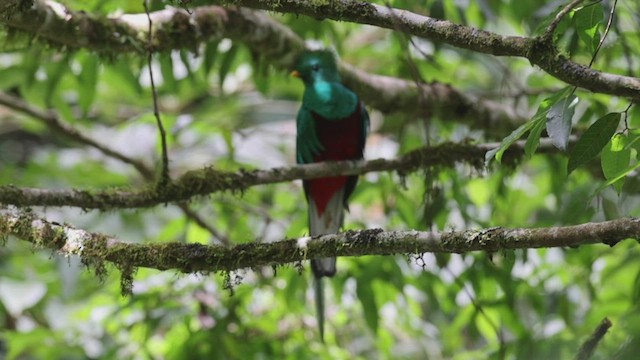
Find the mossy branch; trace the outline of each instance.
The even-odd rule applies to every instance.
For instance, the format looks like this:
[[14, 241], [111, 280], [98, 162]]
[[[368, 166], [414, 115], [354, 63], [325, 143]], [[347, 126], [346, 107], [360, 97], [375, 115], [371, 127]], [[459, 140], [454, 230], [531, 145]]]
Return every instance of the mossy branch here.
[[574, 247], [582, 245], [603, 243], [612, 246], [627, 238], [640, 239], [640, 218], [628, 218], [570, 226], [542, 228], [516, 228], [510, 229], [498, 227], [476, 230], [437, 232], [409, 231], [385, 231], [378, 229], [351, 231], [312, 238], [291, 239], [270, 243], [250, 243], [227, 247], [211, 245], [176, 243], [158, 243], [144, 244], [124, 242], [103, 234], [90, 232], [75, 228], [70, 225], [54, 223], [38, 217], [31, 212], [12, 209], [0, 210], [0, 240], [12, 236], [30, 242], [39, 247], [52, 249], [67, 255], [79, 255], [85, 263], [93, 264], [112, 263], [119, 268], [133, 269], [143, 267], [165, 270], [172, 269], [187, 273], [196, 272], [230, 271], [245, 268], [282, 265], [319, 257], [436, 253], [463, 253], [473, 251], [495, 252], [510, 249], [561, 247]]
[[601, 72], [575, 62], [560, 54], [544, 35], [540, 37], [507, 36], [414, 13], [409, 11], [356, 0], [333, 0], [320, 3], [312, 1], [298, 0], [210, 0], [215, 4], [229, 4], [279, 12], [305, 15], [320, 19], [328, 19], [372, 25], [397, 31], [481, 53], [499, 56], [521, 57], [529, 60], [532, 65], [536, 65], [552, 76], [569, 84], [595, 92], [630, 98], [636, 101], [640, 100], [640, 78]]
[[[5, 18], [0, 11], [0, 22], [11, 30], [24, 32], [55, 46], [70, 49], [85, 48], [110, 57], [120, 54], [133, 52], [144, 56], [146, 48], [152, 51], [168, 51], [174, 49], [188, 49], [196, 53], [200, 45], [206, 42], [228, 38], [247, 45], [253, 53], [262, 57], [277, 68], [289, 71], [293, 66], [293, 61], [305, 47], [304, 41], [287, 27], [261, 12], [239, 7], [224, 8], [216, 6], [195, 7], [188, 12], [182, 9], [172, 8], [150, 13], [150, 18], [154, 25], [150, 40], [147, 14], [127, 14], [110, 17], [99, 16], [73, 10], [53, 1], [36, 1], [35, 6], [23, 12]], [[417, 85], [413, 80], [370, 74], [342, 62], [341, 72], [347, 85], [357, 91], [366, 104], [385, 113], [403, 112], [412, 116], [421, 115], [434, 115], [446, 120], [464, 122], [475, 128], [487, 130], [493, 134], [501, 134], [514, 128], [525, 119], [517, 114], [509, 107], [496, 102], [467, 94], [448, 85], [437, 82]]]
[[[25, 188], [12, 185], [0, 186], [0, 204], [22, 207], [35, 206], [69, 206], [87, 209], [143, 208], [169, 203], [180, 203], [201, 196], [223, 191], [236, 191], [241, 192], [253, 186], [300, 180], [342, 175], [360, 175], [370, 172], [395, 171], [403, 176], [407, 174], [431, 167], [452, 167], [459, 163], [466, 163], [478, 169], [483, 169], [486, 152], [499, 146], [499, 143], [472, 144], [468, 143], [444, 143], [436, 146], [427, 146], [417, 149], [395, 159], [379, 159], [363, 161], [348, 161], [317, 163], [261, 170], [241, 170], [237, 172], [225, 172], [208, 167], [188, 172], [162, 188], [151, 187], [137, 190], [125, 189], [98, 190]], [[513, 162], [524, 156], [524, 140], [513, 144], [504, 154], [502, 162]], [[557, 150], [548, 139], [542, 139], [537, 153], [556, 153]]]
[[[79, 129], [61, 119], [60, 115], [53, 111], [44, 111], [34, 106], [28, 104], [21, 99], [0, 91], [0, 104], [7, 106], [7, 107], [29, 115], [48, 126], [51, 130], [61, 134], [72, 140], [96, 149], [106, 156], [118, 160], [135, 168], [146, 181], [154, 181], [154, 170], [144, 162], [138, 159], [129, 156], [116, 149], [114, 149], [89, 136]], [[193, 220], [196, 224], [210, 232], [213, 236], [224, 244], [228, 244], [228, 239], [207, 222], [195, 211], [190, 208], [188, 204], [182, 203], [176, 204], [185, 214], [189, 218]]]

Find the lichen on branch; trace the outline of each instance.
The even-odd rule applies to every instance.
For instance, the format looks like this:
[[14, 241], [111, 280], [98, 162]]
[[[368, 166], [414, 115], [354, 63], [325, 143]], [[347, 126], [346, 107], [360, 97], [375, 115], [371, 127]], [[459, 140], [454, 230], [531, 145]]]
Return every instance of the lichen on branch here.
[[377, 255], [436, 253], [463, 253], [473, 251], [495, 252], [505, 250], [530, 248], [571, 247], [600, 243], [612, 246], [627, 238], [640, 239], [640, 218], [626, 218], [596, 223], [544, 228], [496, 228], [460, 231], [430, 232], [410, 230], [406, 231], [385, 231], [381, 229], [370, 229], [332, 234], [311, 238], [290, 239], [269, 243], [254, 242], [228, 247], [214, 245], [188, 244], [175, 242], [146, 244], [125, 242], [105, 235], [47, 221], [29, 211], [5, 208], [0, 210], [0, 239], [6, 240], [10, 236], [30, 242], [36, 247], [53, 249], [63, 255], [79, 255], [85, 264], [98, 265], [104, 271], [104, 262], [113, 263], [117, 268], [127, 270], [122, 279], [129, 279], [138, 267], [166, 270], [171, 269], [186, 273], [227, 271], [290, 264], [313, 258]]
[[[464, 143], [447, 143], [419, 148], [394, 159], [378, 159], [362, 161], [346, 161], [317, 163], [269, 169], [251, 170], [242, 170], [235, 172], [227, 172], [208, 167], [187, 172], [162, 188], [148, 187], [140, 189], [115, 189], [101, 190], [79, 189], [47, 189], [18, 187], [13, 185], [0, 186], [0, 204], [22, 207], [37, 206], [68, 206], [86, 209], [145, 208], [167, 203], [179, 203], [217, 192], [226, 191], [241, 192], [253, 186], [304, 179], [309, 179], [340, 175], [361, 175], [369, 172], [394, 171], [403, 176], [407, 174], [432, 167], [451, 167], [460, 163], [466, 163], [477, 169], [483, 169], [486, 151], [499, 147], [498, 143], [473, 144]], [[503, 156], [503, 163], [513, 162], [524, 156], [524, 142], [520, 141], [513, 144]], [[542, 139], [537, 153], [556, 153], [557, 150], [548, 139]]]
[[[39, 0], [32, 8], [5, 18], [0, 11], [0, 24], [4, 24], [10, 31], [24, 32], [55, 47], [90, 49], [109, 58], [125, 53], [145, 54], [146, 49], [153, 51], [168, 51], [174, 49], [186, 49], [197, 53], [201, 44], [226, 38], [247, 45], [253, 53], [262, 57], [275, 67], [284, 70], [290, 70], [295, 59], [305, 47], [304, 41], [290, 29], [262, 12], [238, 7], [200, 6], [188, 11], [177, 8], [170, 8], [149, 13], [149, 17], [154, 25], [150, 40], [147, 14], [126, 14], [109, 17], [74, 11], [57, 2]], [[502, 130], [509, 131], [525, 120], [509, 107], [493, 101], [470, 95], [451, 86], [437, 82], [417, 84], [411, 80], [371, 74], [342, 63], [341, 71], [346, 84], [358, 92], [367, 105], [386, 113], [404, 112], [412, 115], [434, 115], [449, 120], [464, 122], [472, 127], [496, 134]]]

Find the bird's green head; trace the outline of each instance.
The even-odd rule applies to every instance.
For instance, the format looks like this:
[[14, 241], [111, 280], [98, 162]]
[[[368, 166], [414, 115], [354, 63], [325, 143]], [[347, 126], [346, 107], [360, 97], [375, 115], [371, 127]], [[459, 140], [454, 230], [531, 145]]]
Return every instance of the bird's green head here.
[[308, 50], [303, 52], [297, 60], [292, 75], [293, 76], [301, 78], [306, 85], [321, 81], [330, 82], [340, 82], [340, 76], [337, 68], [336, 57], [334, 53], [330, 50]]

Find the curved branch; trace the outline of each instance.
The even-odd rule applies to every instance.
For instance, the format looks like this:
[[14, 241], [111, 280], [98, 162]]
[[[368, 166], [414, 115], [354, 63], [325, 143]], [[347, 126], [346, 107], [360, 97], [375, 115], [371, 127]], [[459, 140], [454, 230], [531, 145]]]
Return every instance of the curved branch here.
[[97, 141], [82, 133], [76, 128], [61, 120], [58, 114], [52, 111], [45, 111], [32, 106], [28, 104], [22, 99], [0, 91], [0, 104], [29, 115], [37, 119], [45, 124], [51, 129], [64, 135], [78, 142], [94, 148], [98, 150], [107, 156], [116, 159], [133, 167], [144, 177], [148, 179], [153, 178], [153, 170], [146, 165], [145, 163], [138, 159], [132, 158]]
[[586, 360], [590, 359], [599, 343], [603, 338], [611, 327], [612, 327], [612, 323], [609, 319], [605, 317], [591, 335], [581, 346], [578, 351], [578, 352], [574, 358], [576, 360]]
[[505, 36], [479, 29], [421, 15], [407, 11], [356, 0], [336, 0], [322, 3], [300, 0], [279, 0], [275, 1], [255, 0], [211, 0], [212, 3], [222, 4], [231, 3], [242, 6], [285, 13], [292, 13], [306, 15], [319, 19], [330, 19], [372, 25], [393, 30], [402, 31], [408, 34], [482, 53], [500, 56], [523, 57], [549, 74], [565, 82], [594, 92], [626, 97], [640, 101], [640, 79], [627, 76], [601, 72], [574, 62], [561, 55], [544, 37]]
[[541, 36], [543, 40], [548, 42], [552, 42], [554, 32], [564, 17], [576, 7], [584, 0], [573, 0], [568, 4], [560, 11], [556, 15], [554, 19], [548, 26], [543, 35]]
[[562, 247], [575, 247], [581, 245], [602, 243], [612, 246], [627, 238], [640, 239], [640, 218], [629, 218], [570, 226], [542, 228], [516, 228], [510, 229], [498, 227], [479, 230], [439, 232], [407, 231], [384, 231], [380, 229], [353, 231], [310, 238], [293, 239], [270, 243], [248, 243], [229, 248], [211, 245], [175, 243], [145, 244], [124, 242], [102, 234], [94, 233], [55, 223], [37, 217], [31, 212], [0, 209], [0, 240], [10, 235], [33, 243], [38, 246], [53, 249], [63, 254], [80, 255], [85, 263], [99, 264], [105, 261], [113, 263], [120, 269], [134, 269], [138, 266], [163, 270], [174, 269], [184, 272], [230, 271], [245, 268], [281, 265], [321, 257], [435, 253], [463, 253], [473, 251], [495, 252], [507, 249]]
[[[483, 168], [486, 152], [499, 146], [499, 143], [474, 144], [462, 143], [446, 143], [438, 145], [422, 147], [395, 159], [379, 159], [364, 161], [346, 161], [318, 163], [262, 170], [242, 170], [238, 172], [222, 172], [209, 167], [188, 172], [162, 189], [124, 190], [120, 189], [96, 191], [72, 189], [70, 190], [23, 188], [10, 185], [0, 187], [0, 204], [22, 206], [73, 206], [87, 209], [142, 208], [167, 203], [187, 201], [195, 197], [208, 195], [215, 192], [226, 191], [243, 191], [252, 186], [284, 182], [300, 179], [310, 179], [330, 176], [347, 175], [361, 175], [369, 172], [396, 171], [402, 176], [429, 167], [451, 167], [458, 163], [467, 163], [477, 168]], [[517, 141], [504, 153], [502, 161], [507, 163], [512, 162], [524, 155], [525, 141]], [[548, 139], [542, 139], [537, 153], [556, 153], [556, 149]]]
[[[58, 132], [71, 139], [78, 142], [94, 148], [98, 150], [106, 156], [116, 159], [133, 167], [140, 173], [142, 177], [148, 181], [154, 180], [154, 170], [141, 160], [129, 156], [115, 149], [113, 149], [93, 139], [85, 134], [77, 128], [63, 121], [57, 113], [53, 111], [44, 111], [28, 104], [19, 98], [0, 91], [0, 104], [29, 115], [42, 122], [54, 131]], [[197, 212], [190, 208], [188, 204], [178, 203], [178, 206], [184, 213], [188, 217], [201, 227], [207, 230], [212, 234], [214, 238], [219, 239], [223, 244], [228, 245], [228, 240], [224, 236], [205, 221]]]
[[[277, 68], [290, 70], [296, 57], [305, 47], [304, 41], [288, 28], [261, 12], [243, 8], [225, 8], [214, 6], [196, 7], [190, 12], [181, 9], [171, 8], [149, 13], [154, 26], [150, 48], [155, 51], [187, 48], [196, 53], [202, 43], [227, 37], [245, 44], [254, 52], [264, 57]], [[512, 129], [525, 120], [509, 107], [489, 100], [468, 95], [448, 85], [437, 83], [415, 85], [413, 81], [367, 73], [342, 63], [341, 71], [347, 85], [359, 92], [365, 103], [385, 113], [402, 112], [410, 114], [435, 115], [447, 120], [454, 119], [464, 122], [475, 128], [487, 130], [495, 134], [501, 134]], [[26, 32], [59, 46], [74, 48], [86, 48], [109, 55], [116, 53], [133, 52], [143, 55], [148, 45], [148, 20], [145, 14], [128, 14], [112, 17], [100, 17], [82, 12], [75, 12], [54, 1], [40, 0], [30, 10], [5, 18], [0, 14], [0, 21], [10, 28]]]

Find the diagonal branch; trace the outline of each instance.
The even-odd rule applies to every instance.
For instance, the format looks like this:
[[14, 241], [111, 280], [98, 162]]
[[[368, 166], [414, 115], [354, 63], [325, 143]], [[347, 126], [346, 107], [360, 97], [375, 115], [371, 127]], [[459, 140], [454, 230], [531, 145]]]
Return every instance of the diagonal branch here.
[[52, 111], [45, 111], [30, 105], [20, 98], [8, 94], [0, 91], [0, 104], [31, 116], [47, 125], [51, 129], [62, 134], [71, 139], [94, 148], [98, 150], [107, 156], [116, 159], [132, 166], [145, 178], [153, 178], [153, 172], [145, 163], [138, 159], [132, 158], [116, 150], [110, 148], [98, 142], [81, 132], [76, 128], [63, 121], [58, 114]]
[[566, 247], [600, 243], [612, 246], [627, 238], [640, 239], [640, 218], [626, 218], [596, 223], [588, 223], [572, 226], [541, 228], [515, 228], [511, 229], [498, 227], [476, 230], [438, 232], [408, 231], [384, 231], [380, 229], [353, 231], [310, 238], [291, 239], [270, 243], [251, 243], [239, 245], [230, 248], [211, 245], [175, 243], [145, 244], [124, 242], [103, 234], [90, 232], [51, 222], [35, 216], [32, 212], [0, 209], [0, 239], [5, 239], [11, 235], [41, 247], [53, 249], [63, 254], [81, 256], [86, 263], [94, 264], [106, 261], [113, 263], [120, 269], [144, 267], [162, 270], [175, 269], [184, 272], [230, 271], [245, 268], [280, 265], [321, 257], [341, 257], [350, 256], [435, 253], [463, 253], [473, 251], [495, 252], [507, 249]]
[[544, 41], [551, 42], [555, 31], [557, 27], [565, 16], [581, 3], [585, 0], [573, 0], [568, 4], [560, 11], [556, 15], [554, 19], [548, 26], [544, 33], [541, 37]]
[[409, 34], [481, 53], [499, 56], [508, 56], [525, 58], [549, 74], [567, 83], [595, 92], [625, 97], [640, 100], [640, 79], [626, 76], [600, 72], [574, 62], [560, 54], [556, 48], [542, 37], [506, 36], [483, 30], [421, 15], [408, 11], [355, 0], [336, 0], [321, 3], [301, 0], [279, 0], [275, 1], [255, 0], [210, 0], [216, 4], [230, 4], [285, 13], [292, 13], [306, 15], [319, 19], [330, 19], [372, 25], [393, 30], [397, 28]]
[[[243, 8], [223, 8], [215, 6], [196, 7], [190, 12], [181, 9], [171, 8], [150, 13], [154, 27], [151, 39], [151, 50], [158, 51], [187, 48], [196, 53], [202, 43], [227, 37], [242, 43], [280, 69], [290, 70], [296, 57], [304, 48], [304, 41], [288, 28], [261, 12]], [[440, 83], [421, 84], [418, 88], [413, 81], [385, 76], [370, 74], [343, 63], [340, 69], [346, 84], [356, 90], [367, 104], [385, 113], [404, 112], [410, 115], [431, 113], [444, 119], [464, 122], [475, 128], [488, 130], [496, 135], [513, 129], [525, 119], [515, 113], [510, 107], [488, 100], [469, 95], [448, 85]], [[45, 41], [71, 48], [86, 48], [111, 56], [115, 53], [135, 52], [143, 55], [147, 47], [148, 21], [146, 14], [128, 14], [105, 18], [81, 12], [75, 12], [56, 2], [40, 0], [28, 11], [5, 18], [0, 14], [0, 24], [5, 24], [8, 28], [32, 34]]]
[[[262, 170], [241, 170], [237, 172], [222, 172], [209, 167], [185, 173], [163, 189], [152, 189], [132, 190], [116, 189], [97, 191], [73, 189], [69, 190], [26, 188], [11, 186], [0, 186], [0, 204], [22, 206], [73, 206], [87, 209], [142, 208], [173, 202], [184, 202], [196, 197], [222, 191], [243, 191], [252, 186], [284, 182], [300, 179], [310, 179], [330, 176], [347, 175], [361, 175], [369, 172], [396, 171], [402, 176], [429, 167], [451, 167], [459, 163], [466, 163], [478, 168], [483, 168], [486, 152], [499, 146], [498, 143], [475, 144], [463, 143], [445, 143], [435, 146], [426, 146], [410, 152], [395, 159], [379, 159], [364, 161], [346, 161], [318, 163]], [[504, 153], [503, 162], [513, 162], [524, 155], [525, 141], [517, 141]], [[556, 149], [548, 139], [542, 139], [537, 153], [557, 153]]]
[[[78, 129], [63, 121], [57, 113], [53, 111], [44, 111], [30, 105], [19, 98], [2, 92], [0, 92], [0, 104], [31, 116], [47, 125], [51, 129], [58, 132], [71, 139], [79, 143], [87, 145], [96, 149], [105, 155], [123, 162], [132, 166], [148, 181], [152, 181], [154, 177], [154, 172], [152, 168], [139, 159], [133, 158], [115, 149], [113, 149], [95, 140], [85, 134]], [[188, 204], [182, 203], [177, 203], [178, 207], [183, 211], [183, 213], [201, 227], [209, 231], [213, 236], [224, 244], [229, 245], [227, 238], [207, 223], [197, 212], [190, 208]]]
[[597, 346], [612, 325], [611, 321], [605, 317], [591, 335], [581, 346], [578, 351], [578, 352], [574, 358], [576, 360], [588, 360], [593, 354]]

